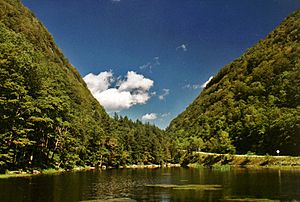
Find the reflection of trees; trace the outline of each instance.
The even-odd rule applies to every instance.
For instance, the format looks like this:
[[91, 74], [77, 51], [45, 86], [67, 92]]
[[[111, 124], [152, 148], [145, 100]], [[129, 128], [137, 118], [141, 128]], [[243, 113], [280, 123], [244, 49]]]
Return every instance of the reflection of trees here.
[[[137, 170], [131, 169], [96, 171], [91, 171], [71, 173], [65, 173], [58, 175], [52, 175], [34, 177], [29, 179], [12, 179], [0, 181], [0, 193], [1, 201], [77, 201], [98, 199], [121, 198], [131, 198], [140, 201], [215, 201], [226, 198], [265, 198], [286, 200], [286, 196], [292, 199], [299, 199], [298, 187], [300, 174], [299, 170], [254, 169], [244, 169], [240, 168], [227, 170], [170, 168], [164, 169], [145, 169]], [[194, 185], [221, 185], [223, 189], [215, 190], [189, 190], [164, 188], [157, 186], [152, 188], [144, 186], [145, 184]]]

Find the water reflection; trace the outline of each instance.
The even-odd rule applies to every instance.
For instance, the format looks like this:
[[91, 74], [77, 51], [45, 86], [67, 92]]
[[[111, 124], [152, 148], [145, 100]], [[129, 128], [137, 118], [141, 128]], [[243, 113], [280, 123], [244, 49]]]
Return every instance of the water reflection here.
[[[199, 169], [171, 168], [149, 170], [118, 169], [102, 171], [90, 171], [71, 173], [67, 173], [56, 175], [40, 176], [29, 178], [0, 179], [0, 196], [1, 202], [12, 201], [49, 201], [53, 202], [62, 201], [77, 201], [120, 198], [133, 199], [137, 201], [218, 201], [221, 199], [228, 199], [255, 198], [279, 200], [285, 201], [300, 200], [300, 170], [253, 169], [237, 169], [225, 170]], [[146, 184], [189, 185], [221, 185], [223, 189], [176, 189], [160, 187], [147, 187]]]
[[278, 181], [279, 191], [279, 195], [281, 195], [281, 171], [279, 168], [278, 173]]

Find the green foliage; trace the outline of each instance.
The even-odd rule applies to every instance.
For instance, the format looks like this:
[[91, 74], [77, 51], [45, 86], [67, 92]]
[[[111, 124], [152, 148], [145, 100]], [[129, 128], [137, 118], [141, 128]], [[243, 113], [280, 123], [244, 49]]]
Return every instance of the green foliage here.
[[166, 162], [171, 162], [172, 158], [172, 152], [174, 145], [172, 145], [171, 140], [166, 133], [155, 126], [148, 124], [143, 124], [139, 121], [134, 122], [130, 120], [126, 117], [115, 117], [113, 127], [113, 133], [115, 137], [118, 141], [120, 145], [118, 148], [119, 158], [124, 162], [121, 164], [147, 164], [151, 163], [158, 164], [162, 164]]
[[10, 169], [59, 168], [71, 169], [77, 166], [110, 166], [115, 167], [128, 164], [149, 163], [162, 163], [171, 161], [171, 153], [173, 145], [165, 132], [150, 124], [145, 125], [138, 121], [134, 122], [125, 117], [110, 118], [99, 103], [92, 96], [78, 72], [68, 61], [57, 47], [52, 37], [36, 17], [17, 0], [0, 0], [0, 172]]
[[292, 155], [300, 155], [300, 47], [300, 9], [292, 14], [278, 27], [263, 40], [259, 41], [255, 46], [249, 49], [239, 58], [222, 68], [190, 106], [176, 118], [171, 123], [167, 130], [176, 138], [182, 142], [188, 141], [190, 137], [197, 137], [202, 139], [204, 143], [201, 149], [203, 151], [226, 153], [246, 153], [250, 151], [260, 154], [274, 154], [277, 149], [281, 150], [281, 154]]
[[300, 125], [299, 88], [300, 75], [299, 54], [299, 11], [292, 15], [263, 41], [247, 51], [243, 56], [221, 70], [189, 108], [174, 120], [166, 132], [152, 125], [130, 120], [126, 117], [115, 116], [111, 118], [93, 97], [79, 74], [63, 55], [56, 45], [52, 37], [34, 15], [17, 0], [0, 0], [0, 173], [8, 169], [61, 168], [71, 169], [77, 166], [102, 166], [115, 167], [131, 164], [160, 164], [172, 162], [190, 163], [195, 151], [208, 151], [222, 153], [244, 153], [251, 151], [258, 153], [273, 153], [278, 149], [284, 154], [299, 154], [299, 129]]

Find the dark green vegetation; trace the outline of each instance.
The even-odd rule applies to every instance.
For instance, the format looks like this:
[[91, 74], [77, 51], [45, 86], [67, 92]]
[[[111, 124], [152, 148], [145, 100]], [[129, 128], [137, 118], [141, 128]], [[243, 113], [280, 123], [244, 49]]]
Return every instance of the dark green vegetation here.
[[149, 125], [144, 125], [140, 122], [133, 122], [125, 118], [114, 117], [115, 119], [109, 117], [103, 108], [92, 96], [78, 72], [68, 61], [55, 44], [53, 39], [44, 26], [36, 19], [32, 13], [17, 0], [0, 0], [0, 171], [3, 172], [7, 169], [22, 169], [58, 167], [69, 168], [88, 165], [93, 166], [114, 166], [136, 163], [160, 163], [169, 161], [171, 157], [169, 140], [165, 137], [165, 133], [156, 127]]
[[109, 117], [103, 108], [93, 97], [78, 72], [63, 55], [46, 29], [18, 0], [0, 0], [0, 172], [17, 169], [73, 168], [77, 166], [103, 166], [117, 167], [121, 165], [178, 162], [185, 164], [192, 159], [186, 158], [194, 151], [198, 150], [222, 153], [246, 153], [250, 151], [259, 154], [273, 154], [278, 148], [282, 154], [300, 155], [300, 56], [300, 10], [291, 15], [274, 31], [234, 62], [222, 68], [194, 102], [172, 122], [166, 132], [154, 126], [130, 120], [126, 117]]
[[244, 154], [248, 152], [259, 154], [276, 154], [276, 149], [280, 150], [280, 154], [293, 155], [300, 155], [300, 34], [300, 9], [292, 14], [278, 27], [263, 40], [259, 41], [255, 46], [247, 50], [242, 56], [231, 63], [223, 67], [214, 77], [191, 105], [175, 119], [171, 123], [167, 130], [172, 136], [176, 137], [179, 144], [179, 148], [189, 150], [199, 150], [220, 153], [240, 153]]

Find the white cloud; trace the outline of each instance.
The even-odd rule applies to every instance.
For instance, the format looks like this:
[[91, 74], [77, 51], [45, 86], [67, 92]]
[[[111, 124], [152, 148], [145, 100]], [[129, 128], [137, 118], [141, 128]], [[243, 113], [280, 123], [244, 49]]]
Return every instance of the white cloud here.
[[121, 92], [117, 90], [119, 89], [114, 88], [110, 88], [100, 93], [94, 94], [94, 97], [103, 105], [106, 110], [110, 112], [117, 111], [121, 111], [121, 110], [130, 108], [133, 104], [134, 105], [132, 96], [130, 92], [126, 91]]
[[153, 58], [154, 64], [155, 65], [159, 66], [160, 64], [159, 57], [157, 56]]
[[152, 69], [152, 65], [149, 61], [148, 63], [144, 64], [138, 67], [141, 69], [148, 69], [146, 68]]
[[213, 76], [211, 76], [207, 81], [202, 84], [187, 84], [184, 86], [183, 87], [183, 88], [196, 90], [198, 89], [202, 89], [206, 87], [208, 83], [212, 80]]
[[145, 104], [150, 98], [149, 91], [152, 86], [154, 82], [150, 79], [146, 78], [142, 75], [132, 71], [128, 71], [125, 80], [118, 79], [117, 84], [113, 87], [111, 87], [114, 81], [115, 80], [111, 71], [107, 72], [108, 71], [100, 73], [99, 75], [88, 74], [83, 78], [93, 95], [108, 112], [114, 112], [129, 108], [135, 105], [140, 104]]
[[171, 114], [172, 113], [169, 112], [161, 114], [162, 119], [163, 118], [171, 115]]
[[154, 91], [149, 94], [152, 96], [156, 96], [157, 93]]
[[142, 116], [142, 121], [148, 122], [146, 121], [151, 121], [159, 119], [161, 121], [162, 121], [167, 117], [171, 115], [171, 113], [169, 112], [165, 112], [167, 113], [159, 113], [161, 114], [153, 113], [148, 113]]
[[144, 76], [133, 71], [129, 71], [127, 74], [126, 78], [124, 81], [120, 81], [119, 84], [120, 85], [119, 88], [120, 91], [125, 91], [136, 90], [147, 91], [152, 87], [154, 82], [153, 81], [149, 79], [144, 77]]
[[144, 121], [151, 121], [157, 119], [158, 117], [156, 113], [148, 113], [144, 115], [143, 114], [142, 119]]
[[201, 85], [201, 88], [205, 88], [209, 82], [213, 79], [213, 76], [210, 76], [208, 80]]
[[151, 62], [147, 62], [147, 63], [140, 66], [138, 67], [141, 69], [149, 69], [150, 73], [151, 72], [153, 68], [158, 66], [160, 65], [159, 56], [158, 58], [157, 56], [153, 58]]
[[164, 100], [167, 95], [169, 95], [169, 91], [171, 90], [168, 89], [163, 89], [163, 94], [162, 94], [158, 96], [159, 100]]
[[184, 88], [192, 88], [191, 85], [192, 84], [186, 84], [186, 85], [182, 87]]
[[180, 46], [176, 47], [176, 50], [181, 50], [185, 52], [188, 50], [187, 47], [189, 45], [185, 44], [181, 44]]
[[90, 73], [83, 78], [91, 92], [92, 92], [92, 94], [99, 92], [101, 92], [107, 89], [114, 80], [113, 77], [112, 71], [105, 71], [100, 73], [97, 75], [92, 74], [94, 73]]
[[194, 90], [202, 88], [200, 84], [187, 84], [182, 88], [193, 89]]

